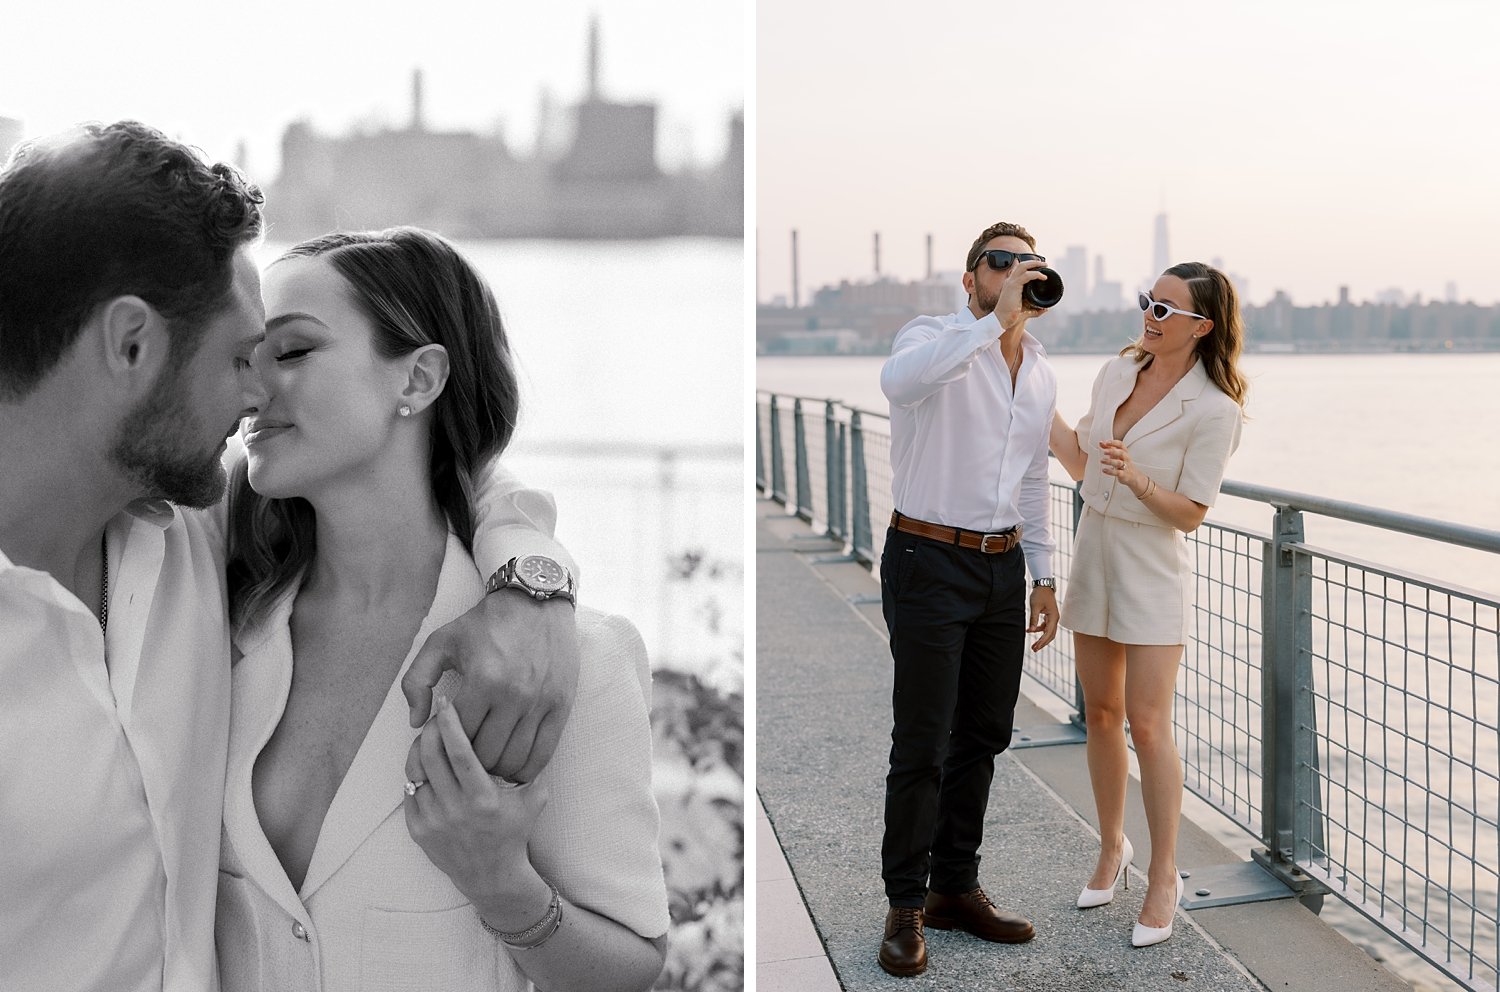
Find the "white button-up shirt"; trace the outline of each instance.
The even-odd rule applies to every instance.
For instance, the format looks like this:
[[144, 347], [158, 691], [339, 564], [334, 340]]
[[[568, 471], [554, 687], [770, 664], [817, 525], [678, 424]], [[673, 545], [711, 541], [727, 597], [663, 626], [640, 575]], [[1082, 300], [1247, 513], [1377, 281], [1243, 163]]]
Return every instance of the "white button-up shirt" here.
[[[91, 611], [48, 573], [16, 565], [0, 550], [0, 761], [0, 989], [97, 990], [101, 992], [201, 992], [215, 988], [214, 921], [230, 707], [230, 674], [222, 511], [181, 511], [160, 500], [134, 504], [106, 526], [110, 586], [107, 643]], [[550, 536], [556, 515], [550, 499], [498, 469], [476, 496], [483, 507], [475, 547], [496, 554], [542, 553], [573, 564]]]
[[881, 374], [881, 388], [890, 402], [893, 506], [901, 513], [920, 520], [980, 532], [998, 532], [1022, 524], [1022, 547], [1032, 578], [1051, 577], [1055, 541], [1051, 533], [1048, 470], [1048, 436], [1056, 404], [1056, 378], [1040, 343], [1027, 332], [1022, 334], [1022, 359], [1014, 387], [998, 341], [1002, 328], [993, 312], [976, 320], [967, 307], [951, 315], [918, 317], [899, 331]]
[[15, 565], [0, 551], [0, 754], [0, 946], [0, 987], [21, 989], [200, 990], [214, 986], [213, 929], [219, 826], [229, 715], [229, 674], [222, 532], [214, 514], [182, 513], [161, 502], [136, 505], [112, 520], [106, 530], [110, 575], [108, 645], [92, 612], [49, 574]]

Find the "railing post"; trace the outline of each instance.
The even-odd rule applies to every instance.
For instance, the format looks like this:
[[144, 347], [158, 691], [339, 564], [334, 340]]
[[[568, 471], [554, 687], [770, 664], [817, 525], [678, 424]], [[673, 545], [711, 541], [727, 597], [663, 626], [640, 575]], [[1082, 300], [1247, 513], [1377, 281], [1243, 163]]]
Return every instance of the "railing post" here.
[[850, 429], [851, 439], [852, 486], [852, 538], [851, 543], [854, 556], [866, 564], [873, 564], [875, 556], [870, 522], [867, 474], [864, 452], [864, 443], [860, 413], [856, 410], [851, 413]]
[[838, 454], [836, 445], [835, 402], [829, 398], [825, 403], [824, 434], [824, 475], [826, 494], [826, 531], [831, 537], [838, 534], [837, 503]]
[[808, 460], [807, 455], [805, 429], [801, 398], [794, 400], [795, 472], [796, 494], [795, 510], [798, 517], [811, 523], [812, 513]]
[[[1075, 670], [1075, 678], [1074, 682], [1075, 696], [1075, 714], [1070, 718], [1070, 722], [1076, 727], [1086, 733], [1086, 711], [1083, 690]], [[1073, 527], [1072, 532], [1075, 543], [1085, 504], [1082, 495], [1082, 482], [1078, 481], [1073, 488], [1072, 510], [1073, 514]]]
[[766, 478], [761, 421], [759, 414], [759, 405], [757, 401], [755, 424], [755, 479], [757, 488], [762, 492], [766, 492], [768, 483]]
[[[1309, 880], [1298, 865], [1311, 860], [1313, 848], [1323, 848], [1322, 822], [1311, 661], [1311, 574], [1309, 557], [1293, 548], [1305, 539], [1302, 512], [1277, 505], [1267, 557], [1263, 564], [1262, 619], [1262, 780], [1262, 840], [1267, 850], [1255, 858], [1293, 888], [1303, 888]], [[1299, 811], [1311, 811], [1307, 828], [1298, 830]]]
[[836, 536], [846, 544], [849, 540], [849, 525], [848, 508], [849, 504], [848, 483], [849, 476], [847, 455], [848, 443], [846, 424], [840, 421], [837, 425], [836, 452], [835, 464], [836, 468], [837, 500], [835, 504], [837, 511], [837, 523]]
[[784, 471], [784, 458], [780, 427], [777, 396], [773, 393], [770, 398], [770, 422], [769, 426], [771, 459], [771, 498], [785, 507], [787, 501], [787, 496]]

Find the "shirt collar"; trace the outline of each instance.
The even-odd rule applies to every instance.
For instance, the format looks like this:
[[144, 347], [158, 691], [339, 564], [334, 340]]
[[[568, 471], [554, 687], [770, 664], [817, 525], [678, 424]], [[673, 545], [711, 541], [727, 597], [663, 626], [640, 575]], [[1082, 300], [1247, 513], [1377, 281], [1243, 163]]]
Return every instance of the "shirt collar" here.
[[[168, 529], [176, 518], [177, 508], [167, 500], [158, 498], [142, 498], [129, 503], [122, 512], [123, 515], [155, 526], [162, 530]], [[16, 567], [4, 552], [0, 549], [0, 569]]]
[[127, 505], [124, 512], [134, 518], [153, 525], [164, 530], [170, 527], [176, 517], [178, 511], [174, 504], [162, 498], [142, 498], [134, 501]]

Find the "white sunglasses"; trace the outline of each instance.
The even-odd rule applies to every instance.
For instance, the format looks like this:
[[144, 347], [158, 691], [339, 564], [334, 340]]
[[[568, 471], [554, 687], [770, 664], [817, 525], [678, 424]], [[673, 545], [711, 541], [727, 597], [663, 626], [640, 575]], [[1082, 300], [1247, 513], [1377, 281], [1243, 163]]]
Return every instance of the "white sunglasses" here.
[[1139, 292], [1138, 297], [1138, 303], [1141, 309], [1149, 313], [1156, 321], [1162, 321], [1172, 314], [1176, 313], [1203, 320], [1209, 319], [1202, 315], [1179, 309], [1164, 302], [1153, 300], [1146, 292]]

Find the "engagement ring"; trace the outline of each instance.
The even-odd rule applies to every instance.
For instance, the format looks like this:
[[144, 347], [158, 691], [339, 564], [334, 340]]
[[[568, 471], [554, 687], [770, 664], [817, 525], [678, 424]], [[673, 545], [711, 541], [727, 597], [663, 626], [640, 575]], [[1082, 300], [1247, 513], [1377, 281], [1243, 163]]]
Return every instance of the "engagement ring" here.
[[422, 787], [428, 783], [424, 780], [408, 780], [404, 786], [404, 791], [407, 796], [415, 796], [416, 792]]

